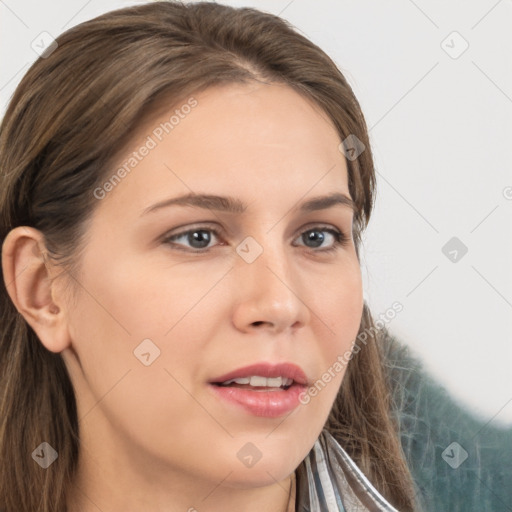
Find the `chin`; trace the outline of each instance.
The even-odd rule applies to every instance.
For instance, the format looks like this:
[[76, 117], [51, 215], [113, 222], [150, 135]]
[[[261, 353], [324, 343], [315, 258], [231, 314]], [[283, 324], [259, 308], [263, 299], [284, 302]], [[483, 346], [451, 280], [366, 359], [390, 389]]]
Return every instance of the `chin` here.
[[261, 460], [251, 468], [243, 468], [237, 467], [223, 483], [224, 486], [232, 488], [256, 488], [274, 485], [278, 482], [284, 480], [292, 474], [300, 463], [302, 459], [295, 463], [288, 458], [284, 456], [281, 460], [268, 460], [264, 462]]
[[272, 485], [285, 479], [296, 470], [311, 448], [296, 441], [292, 444], [290, 439], [276, 439], [272, 441], [261, 439], [262, 441], [254, 440], [254, 444], [249, 440], [243, 442], [237, 450], [237, 459], [235, 464], [231, 463], [231, 474], [224, 484], [230, 487], [235, 488], [260, 487]]

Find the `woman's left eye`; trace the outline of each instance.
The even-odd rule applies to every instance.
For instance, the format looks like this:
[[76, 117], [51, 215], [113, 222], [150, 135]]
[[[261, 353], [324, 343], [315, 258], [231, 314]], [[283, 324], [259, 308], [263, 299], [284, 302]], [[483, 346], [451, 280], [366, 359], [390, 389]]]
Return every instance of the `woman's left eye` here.
[[[209, 227], [200, 227], [166, 237], [163, 242], [178, 250], [189, 252], [203, 253], [208, 252], [209, 246], [212, 239], [211, 232], [215, 237], [220, 238], [219, 231]], [[350, 242], [350, 238], [340, 231], [329, 227], [317, 226], [302, 232], [298, 239], [301, 239], [308, 248], [315, 249], [320, 248], [316, 252], [330, 252], [335, 250], [340, 246], [346, 245]], [[185, 240], [189, 245], [190, 249], [184, 248], [182, 244], [176, 243], [180, 240]], [[324, 242], [330, 238], [333, 240], [329, 247], [323, 248]], [[313, 245], [307, 246], [308, 242]], [[225, 243], [220, 245], [226, 245]]]
[[328, 247], [315, 252], [328, 252], [336, 250], [340, 246], [345, 246], [350, 242], [350, 238], [346, 236], [343, 232], [333, 228], [323, 227], [318, 226], [307, 230], [298, 237], [313, 243], [313, 248], [319, 247], [326, 239], [325, 235], [318, 236], [319, 233], [328, 233], [333, 240], [333, 244]]

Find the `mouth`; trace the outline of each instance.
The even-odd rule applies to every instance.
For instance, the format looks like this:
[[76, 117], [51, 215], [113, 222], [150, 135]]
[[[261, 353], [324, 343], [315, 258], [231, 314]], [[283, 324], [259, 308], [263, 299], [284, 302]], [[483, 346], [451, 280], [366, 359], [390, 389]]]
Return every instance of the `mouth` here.
[[236, 410], [262, 417], [275, 418], [291, 412], [300, 404], [299, 395], [306, 389], [308, 382], [306, 374], [299, 366], [289, 363], [276, 364], [261, 363], [242, 368], [216, 378], [209, 382], [211, 388], [214, 393], [223, 403]]
[[224, 387], [235, 387], [239, 389], [249, 389], [255, 391], [259, 391], [266, 392], [264, 391], [286, 390], [290, 388], [295, 381], [293, 379], [281, 376], [275, 377], [269, 377], [269, 378], [257, 375], [252, 376], [229, 379], [223, 382], [215, 383], [213, 384]]

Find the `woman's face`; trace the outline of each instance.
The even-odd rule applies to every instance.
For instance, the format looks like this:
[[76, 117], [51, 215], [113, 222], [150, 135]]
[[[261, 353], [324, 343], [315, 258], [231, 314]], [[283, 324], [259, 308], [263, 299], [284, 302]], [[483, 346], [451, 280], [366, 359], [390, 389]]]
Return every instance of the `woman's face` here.
[[[350, 199], [345, 158], [338, 148], [341, 140], [325, 114], [287, 86], [250, 84], [214, 87], [193, 96], [198, 103], [190, 109], [174, 106], [139, 129], [130, 150], [120, 158], [107, 180], [132, 156], [130, 170], [104, 187], [88, 229], [88, 241], [77, 280], [77, 299], [67, 312], [70, 347], [62, 352], [76, 391], [82, 448], [103, 474], [120, 479], [123, 472], [139, 473], [156, 485], [187, 480], [231, 487], [260, 487], [285, 479], [299, 465], [322, 430], [342, 380], [344, 370], [333, 371], [337, 358], [350, 349], [359, 327], [363, 305], [361, 275], [352, 237], [353, 210], [341, 201], [304, 207], [312, 199], [341, 193]], [[298, 395], [330, 371], [330, 378], [324, 378], [319, 392], [303, 406]], [[165, 203], [193, 193], [190, 203]], [[165, 125], [178, 108], [180, 121]], [[336, 232], [344, 233], [347, 242], [336, 243]], [[218, 385], [235, 377], [243, 379], [230, 385]], [[295, 382], [286, 390], [277, 386], [289, 383], [288, 378]]]

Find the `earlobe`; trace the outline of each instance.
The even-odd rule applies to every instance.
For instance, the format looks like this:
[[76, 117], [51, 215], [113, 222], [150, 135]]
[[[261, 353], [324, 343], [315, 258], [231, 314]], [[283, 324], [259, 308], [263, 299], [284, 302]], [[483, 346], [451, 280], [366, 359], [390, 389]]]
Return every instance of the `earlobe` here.
[[57, 293], [54, 280], [51, 274], [52, 268], [45, 256], [45, 249], [44, 238], [41, 232], [31, 227], [21, 226], [15, 228], [9, 232], [2, 245], [2, 265], [4, 281], [10, 297], [16, 308], [35, 332], [42, 343], [48, 350], [58, 353], [69, 346], [70, 342], [64, 305]]

